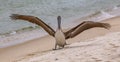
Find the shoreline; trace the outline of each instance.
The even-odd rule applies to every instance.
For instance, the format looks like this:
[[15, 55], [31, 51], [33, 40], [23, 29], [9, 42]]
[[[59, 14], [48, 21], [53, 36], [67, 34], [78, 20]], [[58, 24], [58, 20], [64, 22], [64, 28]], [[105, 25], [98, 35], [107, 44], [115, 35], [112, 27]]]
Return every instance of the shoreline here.
[[[23, 43], [30, 40], [35, 39], [46, 36], [47, 35], [48, 35], [44, 30], [39, 28], [40, 29], [37, 28], [36, 30], [35, 28], [31, 29], [26, 28], [27, 30], [14, 31], [8, 34], [0, 36], [0, 42], [1, 40], [0, 44], [0, 48], [4, 48], [7, 47], [12, 46]], [[82, 22], [83, 21], [89, 20], [93, 20], [93, 21], [97, 19], [97, 17], [93, 16], [94, 17], [89, 16], [85, 17], [87, 19], [82, 18], [84, 19], [80, 18], [81, 19], [75, 19], [75, 21], [73, 21], [71, 26], [67, 27], [64, 28], [63, 26], [64, 30], [67, 30], [71, 28], [69, 27], [73, 27], [77, 24]], [[118, 16], [111, 16], [113, 17], [102, 18], [105, 20], [101, 20], [101, 22], [105, 22], [103, 21], [109, 19], [116, 17], [120, 17]], [[29, 35], [24, 35], [24, 34], [28, 34]], [[102, 15], [101, 15], [102, 17], [104, 16]], [[17, 42], [16, 40], [17, 38]], [[82, 21], [79, 21], [80, 20]]]
[[[38, 26], [36, 26], [36, 28], [33, 27], [23, 28], [23, 30], [19, 30], [10, 32], [9, 34], [3, 35], [0, 36], [0, 42], [1, 40], [0, 44], [0, 48], [2, 48], [12, 46], [23, 43], [30, 40], [42, 37], [48, 35], [44, 30], [40, 28], [39, 29], [35, 29], [38, 28]], [[120, 12], [119, 8], [120, 10], [120, 7], [115, 8], [117, 9], [112, 8], [114, 9], [103, 10], [105, 11], [99, 11], [86, 16], [81, 18], [77, 18], [80, 16], [78, 16], [72, 19], [73, 18], [67, 20], [73, 20], [74, 19], [74, 21], [70, 21], [71, 24], [66, 24], [62, 25], [64, 26], [63, 29], [66, 30], [70, 28], [70, 27], [73, 27], [77, 24], [81, 23], [83, 21], [90, 21], [88, 20], [92, 21], [90, 20], [98, 22], [99, 21], [104, 22], [104, 20], [109, 19], [116, 17], [119, 17], [119, 14], [114, 15], [116, 14], [113, 13], [118, 13], [119, 10]], [[27, 33], [29, 35], [23, 35]], [[66, 28], [64, 25], [67, 25]], [[39, 34], [36, 33], [37, 31]], [[39, 30], [41, 32], [38, 32]], [[35, 32], [36, 34], [34, 34]], [[17, 39], [17, 41], [15, 40]], [[107, 11], [109, 12], [106, 12]], [[72, 26], [71, 25], [72, 23]], [[29, 28], [31, 29], [28, 29]], [[17, 35], [17, 38], [16, 37]], [[24, 37], [21, 37], [22, 36]]]

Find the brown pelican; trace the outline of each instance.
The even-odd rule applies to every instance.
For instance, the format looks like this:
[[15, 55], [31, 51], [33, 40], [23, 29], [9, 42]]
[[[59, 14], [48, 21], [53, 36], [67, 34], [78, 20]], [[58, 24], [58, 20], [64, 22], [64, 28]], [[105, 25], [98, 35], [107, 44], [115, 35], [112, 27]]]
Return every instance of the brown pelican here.
[[85, 21], [76, 26], [69, 30], [65, 32], [62, 31], [61, 26], [61, 17], [59, 16], [57, 17], [58, 23], [58, 29], [55, 31], [49, 26], [40, 19], [36, 17], [32, 16], [26, 15], [13, 14], [9, 17], [11, 17], [11, 19], [18, 20], [18, 19], [27, 21], [33, 23], [34, 23], [40, 26], [50, 35], [54, 37], [55, 37], [56, 41], [55, 48], [56, 50], [57, 46], [64, 48], [65, 45], [68, 45], [66, 43], [66, 39], [72, 38], [76, 36], [82, 32], [88, 29], [95, 27], [99, 27], [103, 28], [108, 29], [111, 27], [110, 24], [106, 23], [95, 22], [91, 21]]

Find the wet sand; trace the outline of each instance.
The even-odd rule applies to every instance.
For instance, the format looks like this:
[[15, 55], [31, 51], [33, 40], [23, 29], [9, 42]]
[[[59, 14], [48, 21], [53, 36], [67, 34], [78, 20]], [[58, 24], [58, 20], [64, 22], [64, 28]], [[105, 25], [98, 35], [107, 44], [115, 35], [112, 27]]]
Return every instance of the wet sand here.
[[[31, 58], [33, 56], [37, 54], [42, 54], [43, 51], [47, 51], [52, 50], [52, 49], [54, 46], [55, 39], [52, 37], [48, 35], [46, 36], [44, 36], [44, 37], [31, 40], [28, 42], [13, 46], [5, 48], [1, 48], [0, 51], [0, 61], [3, 62], [13, 62], [22, 58], [23, 57]], [[110, 30], [108, 30], [101, 28], [93, 28], [86, 31], [85, 31], [79, 35], [72, 39], [67, 40], [67, 43], [70, 44], [79, 42], [83, 42], [85, 41], [86, 43], [86, 40], [93, 39], [93, 38], [103, 36], [109, 33], [118, 32], [120, 31], [120, 20], [119, 22], [120, 18], [118, 15], [118, 17], [114, 17], [103, 21], [102, 22], [110, 23], [112, 26]], [[79, 21], [80, 20], [77, 20], [77, 24]], [[25, 62], [24, 60], [23, 62]]]

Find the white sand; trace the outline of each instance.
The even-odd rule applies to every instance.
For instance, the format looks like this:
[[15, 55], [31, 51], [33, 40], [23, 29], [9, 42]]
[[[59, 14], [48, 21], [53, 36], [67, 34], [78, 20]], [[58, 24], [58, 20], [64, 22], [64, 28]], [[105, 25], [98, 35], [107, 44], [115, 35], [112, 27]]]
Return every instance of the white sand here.
[[41, 54], [39, 53], [35, 55], [31, 56], [29, 55], [18, 60], [15, 62], [120, 62], [120, 32], [114, 32], [116, 33], [111, 33], [101, 37], [99, 37], [92, 39], [82, 42], [77, 42], [67, 46], [63, 49], [53, 51], [49, 51], [45, 53]]

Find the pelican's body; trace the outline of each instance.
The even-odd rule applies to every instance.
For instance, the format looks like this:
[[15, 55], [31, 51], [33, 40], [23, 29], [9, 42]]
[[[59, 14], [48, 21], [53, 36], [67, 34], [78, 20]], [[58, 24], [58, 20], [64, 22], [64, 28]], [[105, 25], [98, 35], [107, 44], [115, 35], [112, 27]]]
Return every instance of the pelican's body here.
[[57, 48], [57, 44], [58, 46], [63, 48], [66, 44], [65, 35], [62, 30], [61, 25], [61, 17], [59, 15], [57, 19], [58, 21], [58, 28], [56, 32], [55, 33], [56, 44], [55, 45], [55, 49]]
[[55, 50], [57, 46], [57, 45], [61, 47], [64, 47], [66, 44], [65, 36], [63, 32], [59, 29], [58, 29], [55, 34], [56, 43]]
[[57, 17], [58, 23], [58, 29], [55, 31], [49, 26], [40, 19], [36, 17], [32, 16], [26, 15], [13, 14], [10, 16], [11, 18], [16, 20], [17, 19], [24, 20], [29, 22], [34, 23], [42, 27], [49, 35], [53, 36], [56, 40], [55, 49], [57, 48], [57, 44], [60, 48], [61, 46], [63, 48], [66, 44], [67, 46], [66, 41], [67, 39], [72, 38], [76, 36], [82, 32], [88, 29], [96, 27], [100, 27], [102, 28], [109, 29], [111, 27], [108, 23], [104, 23], [89, 21], [85, 21], [76, 26], [69, 30], [65, 32], [62, 31], [61, 26], [61, 17], [59, 16]]

